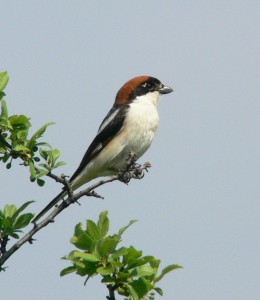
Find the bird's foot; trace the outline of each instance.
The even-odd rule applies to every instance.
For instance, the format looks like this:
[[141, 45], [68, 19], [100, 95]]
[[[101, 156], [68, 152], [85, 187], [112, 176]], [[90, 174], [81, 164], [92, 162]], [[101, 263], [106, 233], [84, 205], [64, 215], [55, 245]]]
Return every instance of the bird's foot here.
[[121, 181], [127, 184], [132, 178], [135, 179], [141, 179], [144, 177], [145, 171], [148, 172], [148, 168], [152, 167], [150, 166], [152, 165], [148, 162], [147, 162], [144, 164], [143, 165], [136, 163], [137, 157], [132, 151], [129, 151], [128, 154], [128, 158], [126, 159], [126, 163], [124, 167], [119, 171], [118, 178]]

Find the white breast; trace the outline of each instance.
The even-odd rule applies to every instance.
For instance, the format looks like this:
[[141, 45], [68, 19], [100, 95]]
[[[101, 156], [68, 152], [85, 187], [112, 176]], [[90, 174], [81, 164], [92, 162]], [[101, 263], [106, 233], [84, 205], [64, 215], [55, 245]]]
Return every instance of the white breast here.
[[155, 135], [159, 122], [159, 117], [157, 109], [157, 104], [159, 96], [159, 92], [155, 92], [144, 96], [139, 97], [131, 103], [127, 116], [124, 123], [125, 137], [125, 146], [130, 148], [138, 157], [142, 156], [149, 147]]

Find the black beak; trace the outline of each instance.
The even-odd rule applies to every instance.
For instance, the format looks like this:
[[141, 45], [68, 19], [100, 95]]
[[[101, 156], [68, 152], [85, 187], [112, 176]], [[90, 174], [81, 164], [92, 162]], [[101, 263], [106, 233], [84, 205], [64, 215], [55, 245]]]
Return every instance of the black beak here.
[[167, 94], [173, 92], [173, 89], [171, 87], [165, 86], [163, 86], [158, 90], [160, 94]]

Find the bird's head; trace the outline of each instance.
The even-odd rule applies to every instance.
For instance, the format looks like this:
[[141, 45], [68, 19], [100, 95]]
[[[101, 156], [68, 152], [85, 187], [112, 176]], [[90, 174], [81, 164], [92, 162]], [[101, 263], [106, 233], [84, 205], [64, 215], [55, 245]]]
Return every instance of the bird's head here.
[[[139, 76], [134, 78], [133, 78], [128, 81], [121, 87], [116, 96], [114, 105], [125, 105], [129, 104], [134, 101], [139, 101], [142, 99], [147, 100], [145, 99], [150, 99], [156, 103], [160, 95], [170, 93], [174, 90], [172, 88], [164, 85], [156, 78], [149, 76]], [[150, 97], [145, 97], [148, 96]]]

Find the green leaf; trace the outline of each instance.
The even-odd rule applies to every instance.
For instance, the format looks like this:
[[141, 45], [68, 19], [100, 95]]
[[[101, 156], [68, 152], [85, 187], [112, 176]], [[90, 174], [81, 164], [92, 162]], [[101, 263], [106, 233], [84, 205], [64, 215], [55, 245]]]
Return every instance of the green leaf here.
[[31, 150], [26, 147], [22, 145], [16, 145], [13, 147], [13, 151], [17, 151], [18, 152], [23, 151], [28, 152]]
[[2, 91], [0, 91], [0, 100], [4, 99], [3, 98], [6, 94]]
[[50, 148], [52, 148], [50, 144], [45, 142], [38, 142], [37, 141], [36, 146], [44, 146]]
[[[1, 218], [5, 218], [4, 213], [0, 208], [0, 221], [1, 219]], [[1, 224], [1, 223], [0, 222], [0, 224]]]
[[43, 134], [48, 126], [55, 124], [54, 122], [49, 122], [44, 125], [34, 133], [30, 140], [28, 141], [27, 146], [28, 148], [32, 148], [30, 147], [34, 146], [35, 141], [39, 138], [42, 137]]
[[124, 256], [127, 252], [127, 248], [125, 247], [121, 247], [121, 248], [115, 251], [111, 256], [114, 260], [119, 258], [120, 256]]
[[123, 267], [123, 263], [119, 261], [113, 260], [112, 256], [110, 256], [109, 258], [108, 256], [107, 262], [108, 262], [115, 268], [119, 268]]
[[9, 77], [7, 72], [0, 72], [0, 91], [2, 91], [6, 86], [9, 80]]
[[17, 209], [15, 205], [5, 205], [4, 209], [4, 213], [5, 217], [12, 217], [15, 213]]
[[[6, 163], [10, 157], [10, 154], [9, 153], [5, 153], [4, 157], [3, 157], [3, 162]], [[10, 169], [11, 165], [10, 165], [10, 167], [6, 166], [7, 169]], [[10, 164], [12, 164], [10, 163]]]
[[162, 289], [158, 287], [154, 287], [153, 290], [154, 290], [161, 296], [163, 296], [163, 290]]
[[97, 240], [101, 238], [101, 235], [99, 229], [95, 223], [91, 220], [87, 220], [87, 230], [89, 234], [93, 239]]
[[81, 276], [87, 276], [85, 275], [91, 276], [95, 274], [96, 274], [96, 265], [90, 264], [91, 265], [85, 264], [81, 264], [78, 262], [76, 263], [77, 271], [76, 273], [80, 275]]
[[37, 184], [41, 187], [45, 185], [45, 181], [39, 178], [37, 178]]
[[24, 214], [18, 217], [14, 223], [14, 228], [16, 229], [20, 229], [26, 227], [30, 222], [33, 218], [34, 216], [35, 215], [31, 213], [27, 213], [25, 214]]
[[[28, 129], [24, 129], [26, 130], [19, 130], [16, 135], [16, 136], [20, 143], [21, 142], [25, 142], [27, 138], [28, 134]], [[27, 148], [28, 150], [26, 151], [29, 151], [29, 149]]]
[[146, 276], [154, 275], [156, 272], [156, 270], [151, 267], [147, 265], [142, 265], [144, 266], [140, 266], [136, 268], [137, 274], [137, 276], [143, 277]]
[[12, 218], [14, 220], [22, 211], [26, 209], [28, 205], [31, 205], [29, 204], [36, 202], [34, 201], [29, 201], [27, 202], [26, 202], [21, 206], [17, 209]]
[[131, 277], [133, 277], [135, 274], [127, 272], [118, 272], [117, 275], [117, 277], [121, 279], [125, 279]]
[[9, 119], [10, 123], [13, 128], [17, 128], [21, 130], [24, 129], [29, 129], [27, 128], [31, 127], [30, 119], [24, 115], [12, 115]]
[[82, 226], [82, 223], [79, 223], [75, 226], [74, 231], [74, 236], [78, 236], [83, 233], [84, 233]]
[[1, 223], [0, 223], [2, 228], [12, 227], [11, 226], [11, 218], [9, 217], [7, 217], [3, 214], [5, 213], [1, 211]]
[[160, 259], [157, 259], [153, 257], [149, 260], [149, 262], [151, 266], [152, 267], [158, 269], [159, 266], [161, 262]]
[[110, 276], [106, 276], [106, 274], [101, 281], [101, 282], [107, 284], [105, 285], [110, 284], [115, 284], [116, 282], [116, 280]]
[[145, 280], [145, 279], [140, 277], [136, 280], [134, 280], [131, 284], [131, 285], [134, 289], [139, 298], [137, 299], [140, 299], [149, 292], [152, 288], [152, 284], [147, 280]]
[[[78, 267], [83, 268], [85, 268], [86, 262], [83, 262], [81, 259], [77, 260], [75, 258], [75, 264], [78, 270]], [[93, 263], [92, 265], [94, 265]]]
[[109, 220], [107, 216], [108, 215], [108, 211], [104, 211], [100, 213], [99, 218], [97, 225], [99, 229], [101, 236], [101, 237], [105, 237], [108, 232], [109, 228]]
[[115, 269], [114, 267], [110, 265], [110, 266], [101, 267], [97, 268], [96, 272], [97, 270], [97, 274], [98, 273], [104, 276], [107, 275], [109, 275], [113, 273]]
[[66, 162], [62, 161], [61, 161], [57, 163], [53, 166], [53, 170], [55, 168], [57, 168], [61, 166], [66, 165]]
[[98, 249], [98, 253], [102, 256], [100, 257], [105, 257], [114, 252], [117, 245], [118, 245], [119, 241], [119, 239], [115, 237], [107, 237], [107, 238], [102, 241], [101, 241], [100, 245]]
[[32, 161], [30, 161], [29, 164], [30, 176], [30, 178], [33, 182], [37, 177], [37, 176], [36, 172], [35, 167]]
[[128, 265], [126, 269], [129, 270], [135, 268], [139, 266], [147, 264], [146, 263], [146, 261], [142, 258], [134, 258], [132, 257], [128, 259], [127, 263]]
[[155, 282], [157, 282], [161, 280], [166, 274], [176, 269], [182, 268], [184, 267], [175, 264], [171, 264], [173, 265], [170, 265], [164, 268], [161, 273], [155, 280]]
[[70, 241], [73, 244], [78, 248], [82, 250], [90, 250], [91, 247], [93, 243], [93, 238], [88, 234], [84, 232], [78, 236], [73, 236]]
[[15, 233], [10, 233], [9, 235], [14, 238], [17, 239], [19, 239], [19, 235]]
[[131, 220], [127, 226], [123, 227], [119, 230], [118, 235], [121, 237], [125, 230], [129, 227], [136, 222], [138, 221], [136, 220]]
[[98, 257], [93, 254], [88, 253], [84, 253], [76, 251], [74, 254], [74, 257], [79, 258], [81, 258], [85, 260], [85, 261], [92, 262], [98, 262], [101, 260]]
[[49, 153], [50, 150], [48, 150], [40, 148], [39, 151], [40, 154], [42, 158], [45, 158], [43, 159], [47, 160]]
[[53, 149], [52, 152], [53, 161], [55, 162], [59, 157], [60, 155], [60, 151], [57, 149]]
[[140, 300], [139, 296], [135, 290], [131, 285], [127, 284], [126, 285], [127, 287], [131, 296], [132, 296], [132, 299], [130, 298], [132, 300]]
[[38, 167], [37, 172], [37, 178], [38, 178], [42, 177], [48, 174], [50, 172], [48, 170], [44, 169], [39, 169]]
[[4, 118], [6, 121], [8, 118], [8, 112], [6, 102], [3, 98], [1, 101], [1, 118]]
[[71, 261], [74, 261], [75, 259], [75, 255], [74, 254], [79, 251], [76, 250], [71, 251], [68, 255], [67, 255], [61, 258], [63, 259]]
[[124, 257], [124, 260], [127, 261], [125, 262], [129, 264], [129, 260], [136, 259], [142, 256], [142, 252], [141, 250], [137, 250], [132, 246], [131, 245], [128, 249], [127, 253]]
[[73, 272], [76, 272], [76, 267], [74, 266], [70, 266], [66, 268], [65, 268], [60, 272], [60, 276], [64, 276]]

